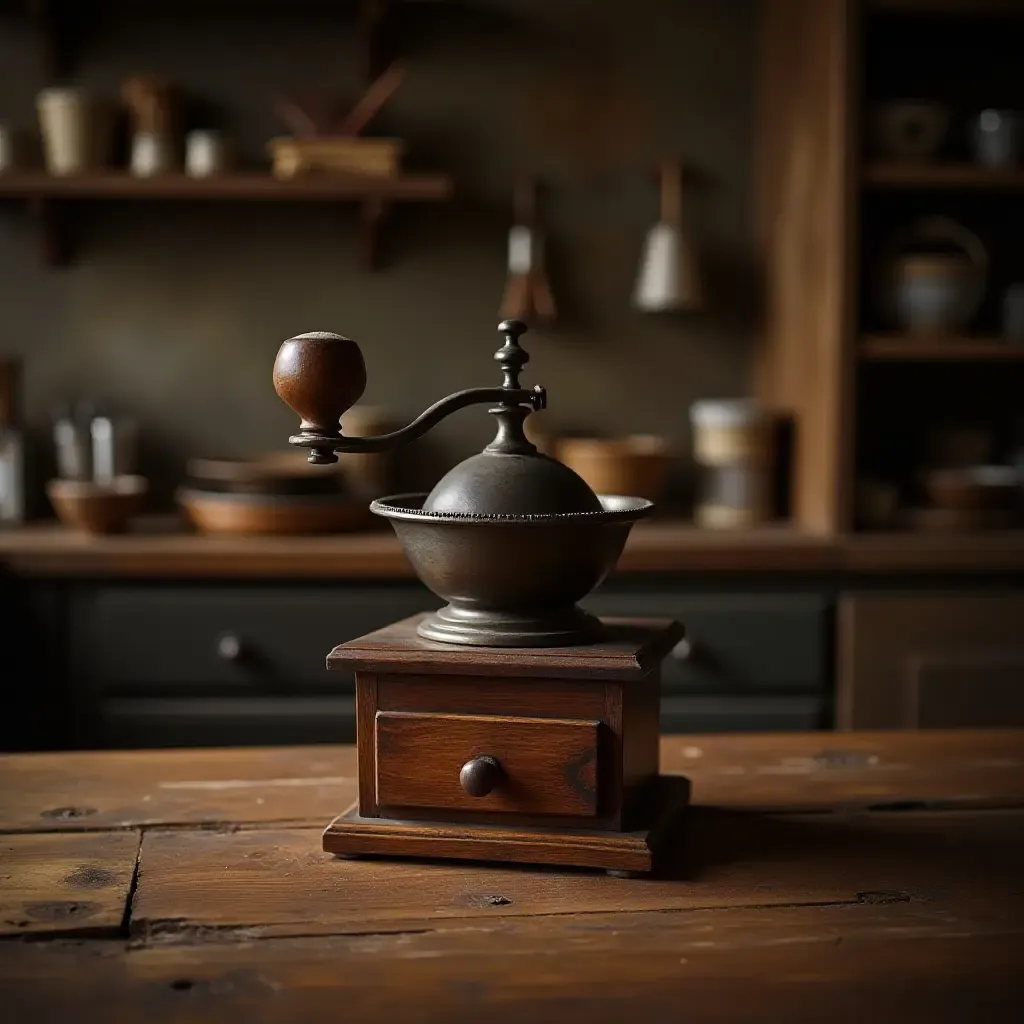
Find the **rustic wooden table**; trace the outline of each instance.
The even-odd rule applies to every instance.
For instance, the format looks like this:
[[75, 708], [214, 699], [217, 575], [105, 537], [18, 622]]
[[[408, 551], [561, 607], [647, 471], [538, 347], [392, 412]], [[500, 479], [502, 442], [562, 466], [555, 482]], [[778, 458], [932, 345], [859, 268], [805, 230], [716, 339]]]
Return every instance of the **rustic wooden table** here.
[[664, 737], [663, 768], [691, 775], [696, 793], [685, 854], [670, 880], [625, 880], [581, 872], [334, 859], [320, 852], [320, 829], [356, 795], [354, 749], [345, 747], [9, 756], [0, 760], [0, 1017], [11, 1022], [223, 1021], [233, 1017], [259, 1021], [658, 1021], [733, 1020], [1020, 1021], [1024, 986], [1024, 732], [987, 732]]

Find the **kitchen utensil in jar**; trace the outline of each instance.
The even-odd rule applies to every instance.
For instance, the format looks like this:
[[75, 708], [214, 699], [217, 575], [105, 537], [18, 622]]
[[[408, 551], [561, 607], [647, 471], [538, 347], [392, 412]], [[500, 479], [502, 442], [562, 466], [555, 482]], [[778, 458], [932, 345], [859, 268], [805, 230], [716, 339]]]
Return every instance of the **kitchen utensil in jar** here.
[[508, 246], [508, 276], [500, 311], [502, 319], [519, 319], [529, 323], [552, 323], [557, 312], [544, 262], [544, 242], [537, 216], [537, 199], [538, 187], [535, 179], [525, 176], [517, 183], [514, 194], [514, 210], [515, 222], [510, 231]]

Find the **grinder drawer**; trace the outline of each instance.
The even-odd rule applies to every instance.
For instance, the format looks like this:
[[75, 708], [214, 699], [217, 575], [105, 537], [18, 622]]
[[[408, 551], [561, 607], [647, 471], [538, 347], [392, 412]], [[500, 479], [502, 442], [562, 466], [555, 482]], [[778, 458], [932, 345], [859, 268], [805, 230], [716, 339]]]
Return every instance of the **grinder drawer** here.
[[380, 711], [375, 716], [376, 770], [376, 794], [378, 806], [595, 817], [598, 810], [599, 720], [484, 716]]

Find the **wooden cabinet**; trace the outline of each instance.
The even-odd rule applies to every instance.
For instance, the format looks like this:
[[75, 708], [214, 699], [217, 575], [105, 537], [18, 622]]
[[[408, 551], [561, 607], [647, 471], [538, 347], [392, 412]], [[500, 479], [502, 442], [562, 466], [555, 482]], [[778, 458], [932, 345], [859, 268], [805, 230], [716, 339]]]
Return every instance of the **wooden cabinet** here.
[[854, 594], [840, 600], [837, 705], [837, 726], [848, 729], [1024, 726], [1024, 594], [1017, 592], [962, 592]]
[[72, 663], [77, 677], [89, 679], [106, 693], [147, 694], [198, 692], [249, 695], [324, 689], [351, 689], [352, 676], [327, 675], [325, 658], [335, 645], [381, 627], [390, 621], [437, 606], [437, 598], [418, 585], [286, 586], [126, 584], [83, 588], [72, 601]]
[[662, 667], [661, 729], [672, 732], [807, 730], [827, 726], [830, 712], [832, 597], [826, 593], [661, 591], [654, 589], [606, 588], [584, 602], [590, 610], [602, 615], [668, 617], [683, 623], [687, 636], [669, 655]]
[[78, 742], [86, 746], [238, 745], [352, 741], [355, 721], [352, 676], [326, 672], [326, 656], [335, 645], [437, 604], [437, 600], [421, 586], [377, 584], [323, 586], [133, 583], [75, 587], [71, 602], [70, 675], [77, 708]]
[[[437, 604], [436, 598], [419, 585], [375, 583], [342, 584], [125, 582], [69, 584], [70, 639], [66, 646], [77, 744], [88, 746], [151, 746], [323, 742], [352, 740], [355, 720], [351, 675], [325, 672], [325, 656], [334, 646]], [[803, 730], [829, 724], [832, 596], [823, 593], [688, 591], [681, 588], [621, 584], [594, 594], [587, 606], [603, 615], [675, 618], [686, 625], [688, 640], [663, 663], [662, 731]], [[465, 713], [466, 699], [430, 709]], [[488, 710], [478, 694], [479, 712]]]

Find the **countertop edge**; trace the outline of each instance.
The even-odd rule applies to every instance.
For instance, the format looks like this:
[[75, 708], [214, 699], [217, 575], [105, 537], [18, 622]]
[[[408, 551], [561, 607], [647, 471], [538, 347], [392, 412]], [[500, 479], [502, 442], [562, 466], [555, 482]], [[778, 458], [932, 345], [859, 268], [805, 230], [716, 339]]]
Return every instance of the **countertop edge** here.
[[[105, 537], [89, 537], [67, 531], [57, 525], [42, 524], [0, 532], [0, 571], [31, 578], [108, 578], [347, 580], [414, 580], [414, 574], [393, 534], [377, 531], [325, 537], [257, 537], [196, 535], [178, 532], [144, 532]], [[667, 576], [714, 574], [890, 575], [983, 574], [1003, 577], [1024, 571], [1024, 530], [972, 535], [904, 534], [818, 536], [781, 525], [735, 532], [701, 530], [686, 523], [659, 522], [634, 529], [614, 575]]]

